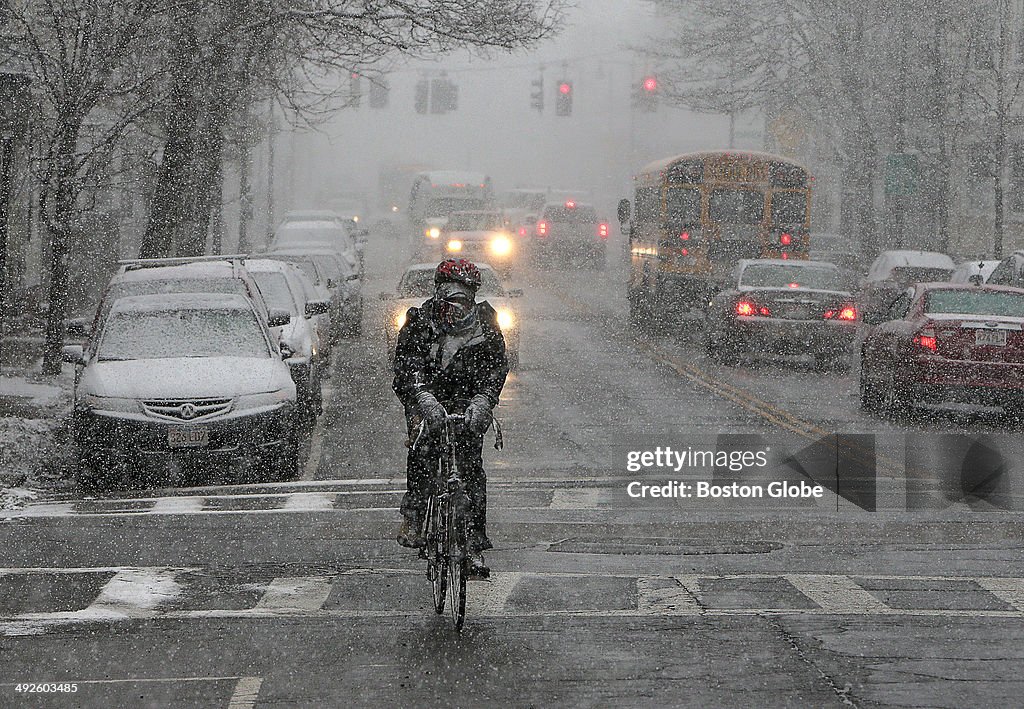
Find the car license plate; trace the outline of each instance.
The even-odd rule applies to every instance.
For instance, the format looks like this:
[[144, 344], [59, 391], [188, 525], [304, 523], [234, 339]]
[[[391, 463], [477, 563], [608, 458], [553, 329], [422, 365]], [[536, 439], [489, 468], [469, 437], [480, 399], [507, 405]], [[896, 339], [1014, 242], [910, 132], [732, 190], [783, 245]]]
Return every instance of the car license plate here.
[[975, 346], [1006, 346], [1007, 338], [1006, 330], [998, 329], [977, 329], [975, 332]]
[[175, 429], [173, 428], [168, 430], [168, 444], [170, 448], [206, 447], [209, 443], [209, 433], [208, 429], [202, 428], [193, 428]]

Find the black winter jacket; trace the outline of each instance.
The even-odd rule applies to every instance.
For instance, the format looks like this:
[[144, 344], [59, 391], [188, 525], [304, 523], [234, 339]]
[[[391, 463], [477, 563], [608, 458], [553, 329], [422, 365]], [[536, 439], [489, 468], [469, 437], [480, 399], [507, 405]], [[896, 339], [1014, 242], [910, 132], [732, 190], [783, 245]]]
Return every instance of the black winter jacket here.
[[418, 308], [410, 308], [406, 314], [406, 321], [399, 333], [396, 346], [393, 388], [405, 407], [415, 407], [416, 393], [422, 388], [429, 390], [440, 402], [450, 402], [460, 399], [468, 400], [478, 394], [486, 395], [494, 407], [497, 403], [507, 375], [508, 367], [504, 338], [498, 325], [496, 311], [485, 301], [475, 304], [481, 334], [468, 341], [456, 353], [445, 369], [441, 369], [441, 345], [445, 336], [433, 315], [435, 300], [431, 298]]

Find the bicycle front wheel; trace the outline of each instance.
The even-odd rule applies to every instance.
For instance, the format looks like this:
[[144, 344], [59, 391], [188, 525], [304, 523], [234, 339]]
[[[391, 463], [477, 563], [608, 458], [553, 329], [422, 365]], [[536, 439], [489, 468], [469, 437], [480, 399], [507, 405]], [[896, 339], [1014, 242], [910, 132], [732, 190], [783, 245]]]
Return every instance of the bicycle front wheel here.
[[448, 506], [447, 543], [445, 547], [447, 552], [447, 570], [449, 599], [451, 616], [454, 626], [458, 629], [462, 628], [465, 620], [467, 576], [468, 569], [468, 538], [462, 505], [452, 502]]
[[434, 609], [437, 614], [443, 614], [445, 605], [447, 582], [447, 565], [445, 561], [445, 543], [446, 531], [441, 512], [441, 506], [436, 496], [431, 496], [428, 500], [425, 522], [424, 536], [426, 541], [427, 577], [431, 584]]

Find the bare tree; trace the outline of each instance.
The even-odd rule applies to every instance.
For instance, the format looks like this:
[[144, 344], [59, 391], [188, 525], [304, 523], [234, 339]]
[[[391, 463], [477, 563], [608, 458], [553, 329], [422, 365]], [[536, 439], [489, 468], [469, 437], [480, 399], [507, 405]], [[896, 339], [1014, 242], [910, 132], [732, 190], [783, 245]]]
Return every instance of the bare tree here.
[[154, 90], [154, 69], [144, 59], [155, 51], [160, 37], [153, 24], [163, 11], [162, 0], [23, 0], [7, 5], [5, 32], [11, 57], [31, 77], [33, 85], [33, 131], [37, 137], [40, 214], [48, 233], [49, 306], [43, 373], [59, 373], [64, 320], [68, 303], [68, 255], [73, 241], [89, 237], [81, 231], [81, 214], [90, 207], [82, 197], [102, 176], [114, 148], [128, 129], [152, 108], [158, 97]]
[[484, 52], [526, 48], [555, 32], [560, 22], [563, 0], [404, 0], [357, 3], [343, 0], [223, 0], [215, 3], [183, 4], [178, 11], [193, 20], [187, 31], [175, 38], [166, 60], [173, 85], [163, 114], [166, 139], [149, 222], [139, 253], [146, 257], [199, 253], [205, 245], [223, 155], [225, 132], [238, 115], [246, 114], [254, 104], [272, 98], [301, 119], [309, 120], [345, 104], [338, 77], [350, 71], [369, 72], [392, 55], [423, 56], [469, 47]]

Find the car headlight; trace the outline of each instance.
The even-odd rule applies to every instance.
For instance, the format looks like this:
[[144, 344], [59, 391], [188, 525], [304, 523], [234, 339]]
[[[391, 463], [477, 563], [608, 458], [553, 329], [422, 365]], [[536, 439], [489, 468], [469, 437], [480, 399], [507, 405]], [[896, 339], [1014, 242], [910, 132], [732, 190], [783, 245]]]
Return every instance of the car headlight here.
[[236, 410], [242, 410], [269, 407], [280, 405], [293, 401], [294, 397], [294, 389], [284, 388], [274, 391], [242, 395], [237, 398], [234, 408]]
[[499, 308], [497, 311], [497, 319], [499, 327], [503, 330], [509, 330], [515, 323], [515, 319], [511, 310], [504, 308]]
[[90, 410], [123, 413], [138, 413], [141, 409], [140, 402], [136, 399], [132, 398], [99, 396], [94, 394], [84, 393], [81, 397], [81, 404]]
[[431, 227], [425, 230], [425, 235], [432, 239], [438, 239], [440, 235], [440, 229], [437, 227]]
[[394, 319], [395, 326], [398, 331], [403, 327], [406, 322], [406, 316], [407, 310], [404, 309], [397, 313]]
[[355, 215], [352, 217], [352, 221], [356, 223], [357, 223], [360, 221], [360, 217], [359, 215]]
[[512, 243], [510, 239], [502, 234], [492, 239], [490, 246], [491, 251], [497, 256], [506, 256], [512, 251]]
[[453, 239], [447, 242], [447, 250], [453, 252], [457, 252], [462, 250], [463, 246], [462, 241]]

